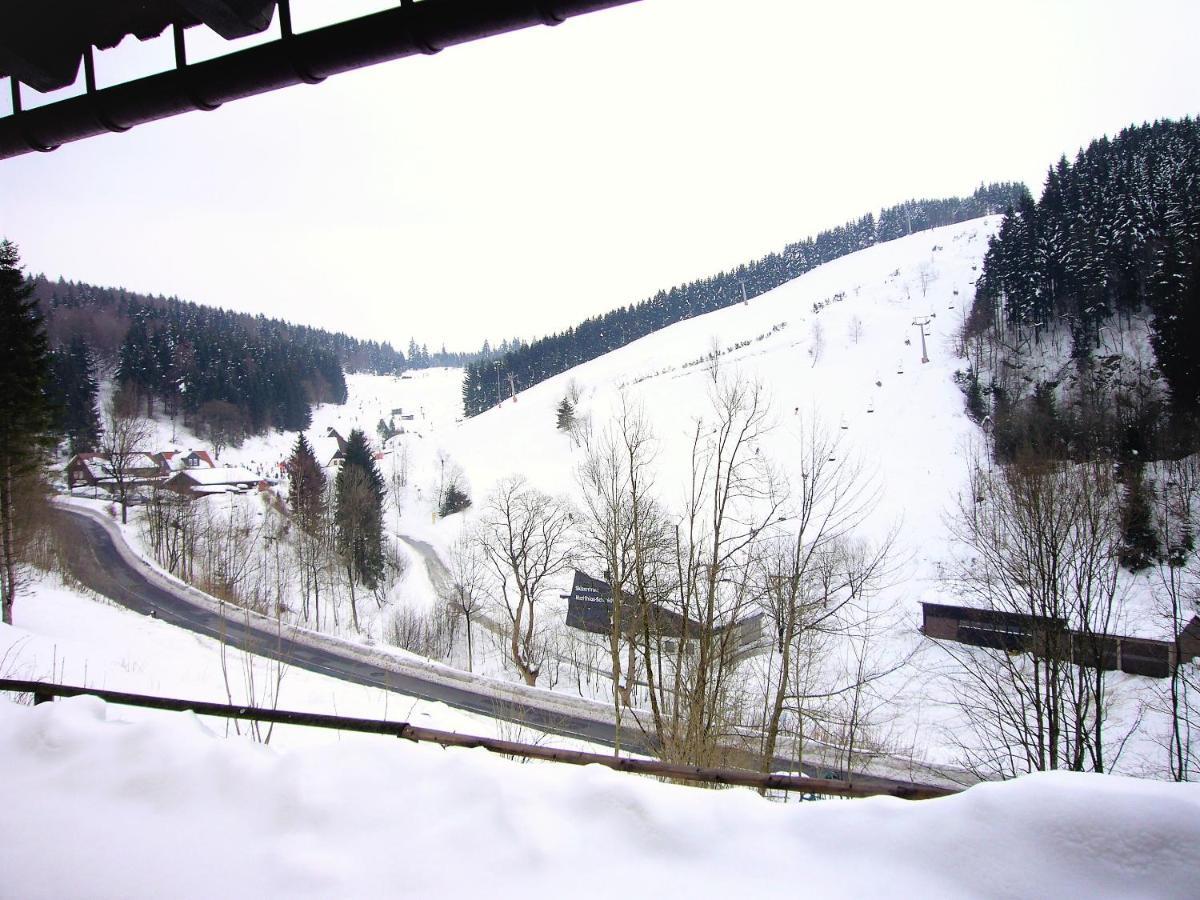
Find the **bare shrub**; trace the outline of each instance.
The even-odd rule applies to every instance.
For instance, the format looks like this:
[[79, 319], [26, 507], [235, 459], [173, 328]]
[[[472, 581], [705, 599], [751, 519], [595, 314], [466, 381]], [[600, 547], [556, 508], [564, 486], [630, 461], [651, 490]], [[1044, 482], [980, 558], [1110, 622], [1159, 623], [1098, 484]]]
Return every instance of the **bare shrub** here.
[[461, 614], [450, 605], [440, 605], [429, 611], [415, 610], [409, 607], [402, 607], [395, 612], [388, 623], [387, 639], [391, 644], [413, 653], [433, 659], [444, 660], [450, 657]]

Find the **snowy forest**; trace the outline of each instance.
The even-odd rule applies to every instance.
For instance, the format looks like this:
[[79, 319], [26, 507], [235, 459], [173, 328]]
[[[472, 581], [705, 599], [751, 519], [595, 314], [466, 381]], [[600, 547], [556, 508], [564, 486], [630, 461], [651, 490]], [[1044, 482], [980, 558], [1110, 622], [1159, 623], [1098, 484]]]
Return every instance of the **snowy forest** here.
[[[1064, 157], [1049, 170], [1040, 201], [1025, 197], [1007, 214], [986, 256], [965, 337], [988, 352], [975, 357], [976, 368], [969, 375], [970, 404], [975, 417], [993, 416], [1000, 455], [1010, 459], [1020, 444], [1054, 455], [1078, 458], [1105, 452], [1124, 459], [1175, 456], [1195, 450], [1197, 414], [1200, 410], [1200, 123], [1189, 118], [1123, 129], [1116, 137], [1095, 140], [1071, 163]], [[1015, 387], [1002, 374], [1048, 342], [1066, 338], [1078, 388], [1063, 395], [1059, 383], [1040, 376]], [[1109, 325], [1130, 331], [1136, 324], [1145, 330], [1154, 358], [1143, 359], [1140, 372], [1113, 373], [1119, 354], [1105, 348], [1102, 331]], [[991, 380], [980, 386], [977, 368], [987, 367]]]
[[999, 183], [979, 187], [970, 197], [912, 200], [881, 210], [877, 219], [873, 213], [785, 247], [782, 251], [739, 266], [735, 269], [657, 292], [653, 297], [585, 321], [567, 331], [520, 345], [496, 359], [481, 360], [466, 367], [463, 389], [464, 411], [471, 417], [499, 403], [513, 390], [522, 390], [672, 324], [753, 298], [793, 279], [822, 264], [880, 243], [929, 229], [1004, 211], [1028, 196], [1028, 190], [1021, 184]]

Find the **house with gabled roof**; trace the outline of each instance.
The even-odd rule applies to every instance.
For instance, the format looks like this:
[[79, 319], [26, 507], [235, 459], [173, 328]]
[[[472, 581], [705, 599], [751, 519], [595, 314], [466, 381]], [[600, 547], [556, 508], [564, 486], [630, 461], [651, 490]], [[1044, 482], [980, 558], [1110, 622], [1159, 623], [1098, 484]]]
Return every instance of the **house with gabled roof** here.
[[194, 467], [177, 471], [164, 481], [164, 485], [177, 493], [193, 499], [209, 496], [233, 493], [245, 493], [268, 490], [275, 482], [241, 467]]
[[164, 477], [173, 472], [189, 469], [202, 468], [216, 468], [215, 462], [207, 450], [193, 450], [185, 452], [172, 450], [153, 454], [159, 462]]
[[[69, 490], [79, 485], [85, 485], [93, 487], [109, 487], [115, 485], [116, 479], [109, 456], [98, 452], [78, 453], [63, 467]], [[163, 474], [160, 461], [155, 454], [141, 452], [132, 455], [126, 463], [123, 474], [125, 485], [142, 485], [154, 482]]]
[[335, 440], [337, 448], [326, 463], [326, 467], [336, 467], [340, 466], [345, 457], [345, 455], [348, 445], [346, 439], [332, 426], [327, 429], [326, 436]]
[[98, 486], [103, 478], [111, 476], [107, 468], [107, 457], [97, 452], [85, 452], [77, 454], [70, 459], [64, 468], [64, 472], [69, 489], [73, 489], [77, 486], [84, 485], [94, 487]]

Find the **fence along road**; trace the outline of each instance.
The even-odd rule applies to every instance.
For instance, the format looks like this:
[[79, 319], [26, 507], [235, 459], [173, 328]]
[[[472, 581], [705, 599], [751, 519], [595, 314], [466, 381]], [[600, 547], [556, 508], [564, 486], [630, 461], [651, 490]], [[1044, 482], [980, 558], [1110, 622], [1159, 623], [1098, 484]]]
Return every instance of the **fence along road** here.
[[[561, 736], [612, 746], [616, 737], [613, 722], [566, 711], [553, 695], [539, 699], [536, 689], [498, 697], [496, 689], [485, 689], [466, 680], [458, 684], [418, 671], [404, 671], [401, 662], [360, 650], [346, 642], [286, 627], [277, 631], [268, 620], [251, 618], [233, 606], [225, 616], [212, 600], [207, 604], [185, 587], [176, 585], [133, 555], [115, 527], [101, 513], [59, 505], [67, 532], [67, 562], [74, 576], [86, 587], [137, 613], [155, 616], [165, 622], [222, 641], [239, 649], [324, 675], [447, 705], [492, 718], [502, 719]], [[801, 770], [826, 777], [847, 779], [862, 787], [899, 790], [914, 787], [914, 780], [842, 772], [819, 762], [801, 765]], [[636, 730], [622, 729], [621, 744], [628, 752], [653, 756], [653, 750]], [[933, 786], [952, 785], [958, 780], [952, 774], [929, 768], [922, 772]], [[795, 761], [778, 758], [776, 769], [796, 769]], [[508, 691], [513, 686], [498, 682], [496, 687]]]

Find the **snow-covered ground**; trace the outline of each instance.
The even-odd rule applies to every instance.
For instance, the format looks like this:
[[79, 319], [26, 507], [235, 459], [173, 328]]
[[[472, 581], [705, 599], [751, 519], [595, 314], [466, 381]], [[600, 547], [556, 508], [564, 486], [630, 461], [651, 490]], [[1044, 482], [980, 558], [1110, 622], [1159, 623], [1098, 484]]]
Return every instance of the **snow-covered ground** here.
[[[719, 377], [738, 375], [761, 382], [772, 400], [775, 427], [755, 447], [794, 483], [803, 477], [797, 462], [801, 430], [815, 418], [842, 442], [838, 454], [859, 460], [880, 497], [859, 535], [876, 541], [895, 531], [894, 570], [877, 601], [894, 619], [886, 647], [895, 658], [918, 654], [877, 688], [888, 696], [888, 741], [930, 761], [951, 762], [956, 752], [939, 729], [947, 724], [944, 689], [931, 675], [939, 660], [917, 632], [921, 601], [954, 602], [944, 575], [960, 553], [949, 536], [947, 519], [968, 479], [971, 453], [979, 451], [980, 431], [966, 416], [954, 375], [968, 363], [956, 354], [956, 335], [970, 303], [987, 242], [1000, 220], [996, 216], [918, 234], [836, 260], [749, 302], [680, 323], [519, 393], [496, 409], [463, 421], [460, 370], [419, 370], [397, 377], [350, 375], [348, 404], [318, 407], [308, 433], [322, 463], [337, 449], [327, 430], [361, 428], [376, 442], [376, 423], [388, 419], [405, 432], [389, 441], [379, 467], [389, 482], [403, 470], [408, 481], [388, 510], [390, 534], [427, 542], [444, 556], [498, 482], [517, 472], [545, 491], [578, 498], [577, 469], [585, 454], [577, 441], [556, 428], [556, 406], [567, 395], [578, 396], [575, 413], [599, 434], [624, 402], [643, 408], [658, 441], [655, 489], [666, 506], [678, 508], [687, 484], [689, 439], [696, 420], [709, 415], [713, 372], [704, 359], [717, 346]], [[389, 617], [401, 608], [430, 609], [435, 603], [434, 586], [414, 545], [397, 543], [409, 566], [382, 606], [364, 604], [362, 633], [355, 633], [343, 613], [338, 633], [355, 640], [383, 641]], [[295, 441], [295, 433], [273, 433], [224, 450], [220, 461], [275, 476]], [[465, 513], [439, 520], [433, 513], [441, 473], [461, 467], [476, 505]], [[1154, 771], [1158, 724], [1148, 718], [1125, 756], [1131, 771]], [[476, 645], [475, 670], [491, 676], [515, 680], [497, 643], [483, 635]], [[606, 698], [605, 682], [564, 669], [558, 689]], [[1142, 633], [1156, 632], [1144, 584], [1133, 582], [1130, 603]], [[1149, 681], [1116, 674], [1112, 680], [1117, 705], [1155, 687]], [[250, 496], [205, 501], [261, 518], [266, 504]], [[187, 449], [202, 442], [162, 421], [158, 444]], [[562, 622], [563, 608], [556, 589], [548, 594], [541, 615]], [[922, 339], [915, 321], [924, 319], [928, 362], [922, 362]], [[457, 647], [450, 662], [465, 665], [464, 648]], [[126, 533], [139, 541], [136, 520]]]
[[350, 743], [286, 750], [217, 738], [190, 714], [134, 723], [109, 721], [113, 709], [90, 697], [33, 707], [0, 701], [0, 750], [5, 837], [0, 843], [0, 896], [17, 898], [362, 897], [796, 897], [1193, 897], [1198, 873], [1194, 847], [1200, 842], [1200, 787], [1077, 774], [1036, 775], [1008, 783], [979, 785], [956, 797], [916, 803], [887, 799], [781, 805], [744, 790], [708, 791], [660, 784], [598, 768], [525, 766], [478, 751], [447, 750], [397, 741]]
[[[0, 845], [0, 897], [376, 896], [643, 896], [986, 896], [1191, 897], [1200, 870], [1193, 849], [1200, 837], [1200, 787], [1058, 773], [977, 786], [954, 798], [916, 803], [891, 800], [777, 804], [744, 790], [710, 791], [661, 784], [604, 770], [518, 764], [486, 754], [313, 729], [275, 728], [269, 747], [233, 734], [223, 721], [119, 707], [82, 697], [30, 709], [0, 699], [0, 793], [7, 831]], [[947, 598], [942, 572], [955, 558], [944, 519], [966, 481], [968, 452], [978, 438], [954, 381], [955, 339], [995, 218], [911, 236], [837, 261], [748, 303], [679, 324], [527, 390], [486, 414], [462, 422], [458, 370], [426, 370], [400, 378], [351, 375], [347, 405], [318, 407], [308, 434], [323, 462], [337, 446], [326, 430], [374, 429], [381, 417], [406, 430], [388, 443], [381, 468], [388, 481], [403, 468], [408, 481], [388, 510], [391, 535], [427, 542], [444, 555], [498, 481], [518, 471], [544, 490], [576, 498], [581, 447], [555, 426], [555, 408], [567, 394], [578, 395], [577, 414], [601, 431], [623, 401], [642, 406], [659, 442], [655, 488], [669, 506], [682, 495], [689, 431], [707, 412], [712, 371], [701, 361], [717, 344], [719, 372], [761, 380], [773, 400], [775, 426], [757, 448], [793, 479], [800, 425], [817, 416], [873, 478], [881, 497], [863, 532], [876, 539], [898, 528], [897, 568], [879, 599], [898, 613], [890, 642], [902, 651], [920, 648], [919, 601]], [[207, 700], [275, 703], [281, 708], [410, 721], [436, 728], [519, 739], [534, 737], [511, 725], [286, 667], [275, 696], [275, 665], [70, 589], [46, 575], [19, 597], [15, 626], [0, 626], [0, 674]], [[945, 760], [953, 755], [938, 728], [940, 697], [920, 656], [890, 678], [896, 734], [921, 757]], [[403, 607], [429, 609], [437, 599], [418, 547], [405, 544], [409, 569], [355, 636], [342, 618], [340, 636], [377, 643], [389, 613]], [[296, 437], [278, 432], [223, 451], [221, 461], [274, 477]], [[476, 508], [443, 520], [433, 515], [437, 481], [453, 465], [464, 470]], [[233, 514], [266, 518], [270, 505], [253, 495], [202, 501]], [[475, 669], [509, 679], [500, 649], [482, 639]], [[196, 437], [161, 421], [158, 447], [202, 448]], [[926, 317], [929, 363], [923, 363], [916, 319]], [[1116, 696], [1140, 689], [1133, 678], [1115, 677]], [[136, 508], [126, 537], [142, 541]], [[562, 617], [556, 591], [546, 610]], [[565, 678], [559, 691], [587, 692]]]
[[[582, 749], [598, 749], [570, 739], [550, 737], [525, 727], [391, 692], [354, 684], [259, 657], [118, 606], [102, 598], [63, 585], [52, 575], [35, 579], [21, 595], [15, 609], [13, 626], [0, 625], [0, 677], [49, 681], [94, 688], [223, 703], [243, 703], [290, 710], [408, 722], [443, 730]], [[277, 725], [269, 742], [289, 748], [298, 744], [388, 741], [380, 737]], [[173, 718], [176, 714], [126, 707], [110, 707], [110, 718], [131, 722]], [[222, 733], [235, 733], [223, 720], [207, 720], [210, 727]]]

